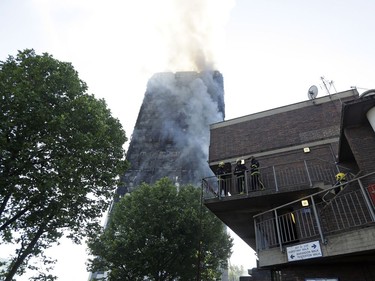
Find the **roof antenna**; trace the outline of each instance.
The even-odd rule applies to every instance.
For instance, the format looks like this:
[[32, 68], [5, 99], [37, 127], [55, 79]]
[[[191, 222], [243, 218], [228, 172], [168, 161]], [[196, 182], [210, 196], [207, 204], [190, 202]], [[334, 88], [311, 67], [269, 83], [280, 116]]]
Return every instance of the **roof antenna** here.
[[[334, 85], [334, 83], [331, 79], [330, 81], [326, 79], [322, 76], [321, 79], [323, 83], [325, 88], [328, 95], [332, 95], [331, 94], [329, 90], [332, 86], [335, 91], [336, 94], [337, 92], [337, 91]], [[327, 85], [328, 83], [329, 87], [328, 89]]]

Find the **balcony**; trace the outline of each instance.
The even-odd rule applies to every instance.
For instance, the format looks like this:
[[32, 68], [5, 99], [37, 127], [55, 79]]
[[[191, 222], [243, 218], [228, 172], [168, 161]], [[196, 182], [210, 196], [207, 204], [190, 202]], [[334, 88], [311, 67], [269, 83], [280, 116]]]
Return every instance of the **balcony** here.
[[[373, 236], [375, 229], [374, 197], [375, 189], [374, 184], [364, 188], [362, 181], [368, 177], [375, 176], [375, 172], [365, 176], [354, 179], [342, 185], [343, 189], [337, 194], [333, 191], [338, 187], [333, 187], [267, 211], [254, 216], [254, 225], [256, 237], [256, 249], [260, 262], [261, 267], [273, 266], [293, 261], [295, 255], [288, 256], [288, 247], [292, 248], [296, 245], [312, 243], [319, 244], [322, 257], [348, 260], [353, 259], [358, 260], [358, 253], [362, 252], [361, 259], [373, 258], [375, 247]], [[300, 205], [303, 199], [305, 206]], [[289, 212], [285, 210], [294, 210]]]
[[[205, 206], [209, 209], [230, 228], [249, 245], [255, 250], [256, 248], [256, 238], [253, 217], [258, 214], [288, 203], [331, 188], [335, 180], [335, 175], [340, 171], [336, 165], [318, 159], [307, 160], [289, 163], [281, 165], [276, 165], [260, 168], [260, 176], [262, 185], [253, 185], [250, 172], [245, 172], [244, 178], [238, 178], [233, 175], [228, 175], [222, 179], [215, 177], [210, 177], [202, 179], [202, 189]], [[228, 190], [228, 196], [223, 196], [222, 190], [222, 186], [226, 186]], [[243, 185], [243, 194], [240, 193], [239, 185]]]
[[[283, 192], [294, 191], [297, 189], [303, 189], [315, 187], [323, 187], [325, 184], [331, 186], [335, 181], [335, 176], [340, 170], [336, 165], [317, 159], [311, 159], [302, 161], [260, 168], [261, 181], [264, 189], [275, 192]], [[230, 195], [238, 195], [239, 184], [244, 184], [245, 188], [244, 192], [247, 195], [252, 192], [262, 190], [262, 186], [257, 186], [252, 183], [250, 172], [246, 171], [244, 177], [238, 178], [230, 174], [228, 174], [221, 176], [225, 179], [219, 179], [216, 177], [203, 178], [204, 199], [222, 198], [223, 194], [218, 192], [220, 187], [226, 186], [228, 187]]]

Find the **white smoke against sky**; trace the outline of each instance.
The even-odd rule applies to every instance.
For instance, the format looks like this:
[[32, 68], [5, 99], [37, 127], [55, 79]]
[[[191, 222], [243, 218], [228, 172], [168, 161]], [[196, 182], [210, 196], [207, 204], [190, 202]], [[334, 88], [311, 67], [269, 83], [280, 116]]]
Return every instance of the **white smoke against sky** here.
[[[109, 59], [116, 57], [121, 61], [123, 57], [129, 60], [131, 67], [137, 60], [138, 66], [152, 73], [166, 71], [194, 70], [194, 71], [217, 67], [225, 41], [225, 27], [229, 19], [231, 11], [235, 4], [235, 0], [110, 0], [106, 1], [96, 0], [85, 1], [69, 0], [31, 0], [32, 5], [46, 37], [49, 38], [48, 44], [53, 49], [53, 53], [68, 54], [70, 58], [78, 54], [85, 58], [88, 50], [95, 50], [100, 58], [105, 53]], [[86, 52], [74, 52], [87, 50]]]
[[154, 97], [149, 100], [157, 113], [149, 122], [153, 123], [154, 135], [160, 135], [164, 141], [172, 141], [180, 153], [176, 163], [169, 163], [183, 169], [194, 170], [193, 179], [202, 178], [213, 174], [208, 165], [209, 125], [224, 120], [224, 111], [223, 90], [213, 79], [213, 70], [219, 70], [221, 51], [224, 46], [225, 38], [224, 28], [234, 4], [234, 0], [161, 0], [155, 8], [156, 13], [150, 15], [149, 20], [156, 31], [154, 35], [152, 45], [156, 53], [155, 57], [159, 60], [158, 64], [163, 66], [155, 73], [165, 72], [181, 72], [192, 71], [201, 72], [203, 74], [187, 82], [180, 80], [171, 74], [153, 76], [148, 83], [146, 92]]
[[155, 72], [166, 71], [197, 71], [218, 69], [220, 63], [220, 59], [225, 41], [225, 34], [224, 30], [230, 14], [231, 9], [234, 5], [234, 0], [162, 0], [156, 2], [160, 3], [156, 13], [151, 15], [151, 21], [155, 20], [153, 25], [159, 37], [155, 38], [159, 42], [154, 42], [158, 47], [159, 52], [158, 57], [162, 60], [163, 68]]

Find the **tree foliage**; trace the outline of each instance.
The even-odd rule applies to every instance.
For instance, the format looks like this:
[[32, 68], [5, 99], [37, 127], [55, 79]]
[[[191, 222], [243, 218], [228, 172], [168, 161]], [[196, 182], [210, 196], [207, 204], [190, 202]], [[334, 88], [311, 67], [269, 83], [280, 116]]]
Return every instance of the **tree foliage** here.
[[246, 272], [243, 265], [235, 265], [231, 264], [229, 265], [228, 278], [229, 276], [228, 280], [231, 281], [235, 281], [239, 280], [240, 277], [246, 275]]
[[87, 85], [79, 79], [78, 74], [70, 63], [60, 62], [48, 54], [38, 55], [32, 50], [20, 51], [16, 57], [9, 56], [5, 62], [0, 62], [0, 222], [0, 243], [13, 243], [18, 247], [4, 276], [5, 280], [11, 280], [15, 274], [22, 274], [26, 268], [30, 257], [40, 257], [44, 263], [52, 263], [43, 254], [43, 250], [49, 247], [64, 234], [68, 233], [68, 237], [77, 243], [86, 235], [87, 231], [97, 226], [103, 211], [107, 209], [119, 176], [126, 168], [123, 146], [126, 140], [125, 132], [117, 119], [113, 118], [104, 101], [95, 99], [93, 95], [87, 94]]
[[92, 255], [96, 256], [90, 263], [90, 270], [94, 272], [100, 270], [108, 271], [108, 279], [112, 281], [129, 280], [135, 281], [140, 280], [216, 280], [221, 274], [220, 268], [225, 268], [231, 253], [232, 241], [223, 224], [207, 209], [200, 202], [200, 189], [192, 186], [184, 186], [177, 189], [169, 179], [163, 178], [153, 185], [143, 184], [131, 193], [125, 196], [116, 203], [107, 226], [102, 232], [90, 238], [88, 244]]

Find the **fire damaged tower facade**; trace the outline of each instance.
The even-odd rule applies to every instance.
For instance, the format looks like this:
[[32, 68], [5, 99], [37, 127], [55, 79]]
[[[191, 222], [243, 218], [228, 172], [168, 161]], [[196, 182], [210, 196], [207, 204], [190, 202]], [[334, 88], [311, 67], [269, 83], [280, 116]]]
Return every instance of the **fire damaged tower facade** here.
[[130, 167], [122, 178], [123, 186], [118, 188], [117, 193], [121, 196], [131, 191], [143, 182], [151, 184], [163, 177], [168, 177], [177, 185], [191, 184], [200, 185], [201, 179], [208, 174], [212, 173], [207, 162], [209, 143], [209, 128], [210, 124], [224, 120], [224, 99], [223, 76], [217, 71], [196, 72], [157, 73], [148, 81], [147, 88], [131, 139], [126, 158], [130, 162]]

